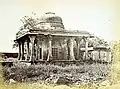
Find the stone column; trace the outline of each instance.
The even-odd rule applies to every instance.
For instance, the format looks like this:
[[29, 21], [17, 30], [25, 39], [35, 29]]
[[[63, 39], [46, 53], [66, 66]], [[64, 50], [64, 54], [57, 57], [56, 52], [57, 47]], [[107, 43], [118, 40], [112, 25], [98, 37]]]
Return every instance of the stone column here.
[[40, 60], [40, 41], [39, 39], [37, 43], [39, 44], [37, 44], [38, 46], [38, 60]]
[[21, 54], [20, 60], [22, 60], [22, 41], [20, 46], [21, 50], [20, 53], [21, 51]]
[[[41, 60], [39, 59], [43, 60], [43, 39], [42, 38], [38, 38], [37, 47], [38, 45], [38, 48], [37, 52], [38, 50], [38, 54], [37, 57], [38, 55], [38, 60]], [[41, 49], [41, 53], [40, 52], [40, 47]], [[40, 54], [41, 55], [41, 59], [40, 56]]]
[[81, 39], [79, 38], [74, 39], [76, 40], [77, 48], [77, 52], [76, 56], [78, 57], [75, 58], [79, 59], [80, 51], [80, 43]]
[[48, 54], [47, 61], [53, 60], [52, 59], [52, 40], [51, 36], [48, 36]]
[[21, 60], [24, 60], [25, 59], [24, 54], [24, 40], [21, 45]]
[[38, 45], [39, 47], [38, 40], [36, 40], [37, 42], [35, 44], [35, 60], [38, 60], [38, 54], [39, 49]]
[[27, 54], [27, 60], [31, 59], [30, 58], [29, 49], [29, 41], [27, 39], [27, 50], [26, 48]]
[[18, 42], [19, 49], [18, 60], [20, 60], [21, 56], [21, 42]]
[[75, 60], [74, 54], [73, 45], [74, 41], [73, 43], [74, 39], [74, 38], [71, 37], [68, 41], [68, 54], [69, 60]]
[[85, 44], [85, 59], [88, 59], [88, 38], [86, 37], [84, 38]]
[[33, 61], [34, 63], [35, 57], [35, 52], [34, 54], [35, 47], [34, 46], [35, 36], [29, 36], [31, 45], [30, 49], [31, 49], [30, 57], [30, 61]]
[[107, 62], [111, 62], [112, 61], [112, 57], [110, 49], [107, 53]]
[[38, 60], [38, 43], [37, 41], [35, 49], [36, 51], [35, 58], [36, 56], [35, 60]]
[[43, 61], [43, 44], [44, 39], [40, 40], [42, 41], [41, 48], [41, 55], [42, 57], [41, 57]]

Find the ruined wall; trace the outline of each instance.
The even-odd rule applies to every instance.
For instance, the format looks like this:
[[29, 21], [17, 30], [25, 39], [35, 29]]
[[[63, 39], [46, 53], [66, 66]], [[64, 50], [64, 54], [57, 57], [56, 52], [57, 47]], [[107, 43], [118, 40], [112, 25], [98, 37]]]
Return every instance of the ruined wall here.
[[109, 62], [111, 62], [111, 52], [110, 51], [100, 50], [94, 50], [92, 53], [93, 56], [93, 60], [99, 60]]

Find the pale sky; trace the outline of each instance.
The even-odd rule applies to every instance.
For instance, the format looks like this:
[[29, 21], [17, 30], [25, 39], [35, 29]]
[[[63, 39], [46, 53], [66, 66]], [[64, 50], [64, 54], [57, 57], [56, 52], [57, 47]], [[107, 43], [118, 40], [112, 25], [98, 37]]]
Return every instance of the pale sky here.
[[31, 15], [32, 13], [33, 12], [37, 14], [37, 16], [41, 16], [45, 13], [48, 12], [52, 12], [57, 13], [55, 14], [63, 18], [63, 24], [64, 24], [66, 29], [77, 30], [85, 30], [101, 37], [106, 40], [110, 41], [113, 40], [118, 39], [120, 38], [119, 34], [120, 30], [119, 31], [120, 25], [119, 27], [120, 21], [120, 0], [0, 0], [0, 52], [16, 52], [16, 50], [13, 50], [12, 47], [13, 41], [15, 38], [16, 33], [21, 25], [21, 21], [20, 20], [23, 16], [27, 15]]

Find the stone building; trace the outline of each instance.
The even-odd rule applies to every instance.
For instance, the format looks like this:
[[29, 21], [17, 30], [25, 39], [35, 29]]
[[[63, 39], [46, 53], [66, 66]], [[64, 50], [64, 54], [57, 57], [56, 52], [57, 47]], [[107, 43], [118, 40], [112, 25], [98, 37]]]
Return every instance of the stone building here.
[[89, 32], [83, 31], [74, 31], [66, 30], [65, 28], [61, 17], [55, 15], [55, 13], [47, 12], [49, 13], [45, 13], [45, 15], [41, 16], [41, 17], [35, 28], [33, 28], [28, 25], [30, 27], [20, 30], [16, 35], [16, 40], [15, 40], [19, 45], [19, 60], [24, 61], [40, 61], [47, 60], [45, 61], [63, 60], [72, 60], [70, 61], [77, 60], [81, 60], [80, 49], [80, 43], [82, 39], [85, 43], [85, 52], [84, 50], [85, 57], [83, 58], [87, 59], [88, 55], [88, 39], [92, 37], [93, 37]]
[[112, 60], [111, 56], [112, 58], [111, 49], [110, 48], [103, 46], [97, 46], [99, 47], [95, 47], [94, 50], [93, 52], [92, 50], [92, 55], [93, 53], [92, 58], [94, 60], [99, 60], [105, 62], [111, 62]]
[[[111, 62], [112, 60], [112, 56], [111, 49], [109, 47], [103, 46], [99, 46], [95, 47], [89, 47], [88, 50], [88, 55], [87, 55], [89, 60], [97, 61], [102, 62]], [[80, 48], [80, 53], [82, 54], [82, 58], [80, 59], [84, 59], [85, 57], [85, 48]]]

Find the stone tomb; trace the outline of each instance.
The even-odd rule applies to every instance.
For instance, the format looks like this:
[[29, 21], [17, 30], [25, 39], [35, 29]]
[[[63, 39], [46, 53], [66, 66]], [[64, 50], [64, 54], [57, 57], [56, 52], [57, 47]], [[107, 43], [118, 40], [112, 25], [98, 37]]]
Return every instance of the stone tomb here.
[[85, 44], [85, 57], [83, 58], [87, 59], [88, 49], [88, 39], [92, 37], [93, 37], [89, 32], [83, 31], [74, 31], [66, 30], [63, 24], [61, 17], [55, 15], [55, 13], [47, 12], [49, 13], [45, 13], [45, 15], [40, 18], [39, 22], [36, 27], [36, 28], [28, 27], [21, 29], [16, 35], [16, 40], [15, 40], [19, 45], [19, 60], [22, 61], [46, 61], [63, 60], [71, 60], [69, 61], [77, 60], [81, 60], [80, 53], [80, 44], [81, 40], [84, 40]]

